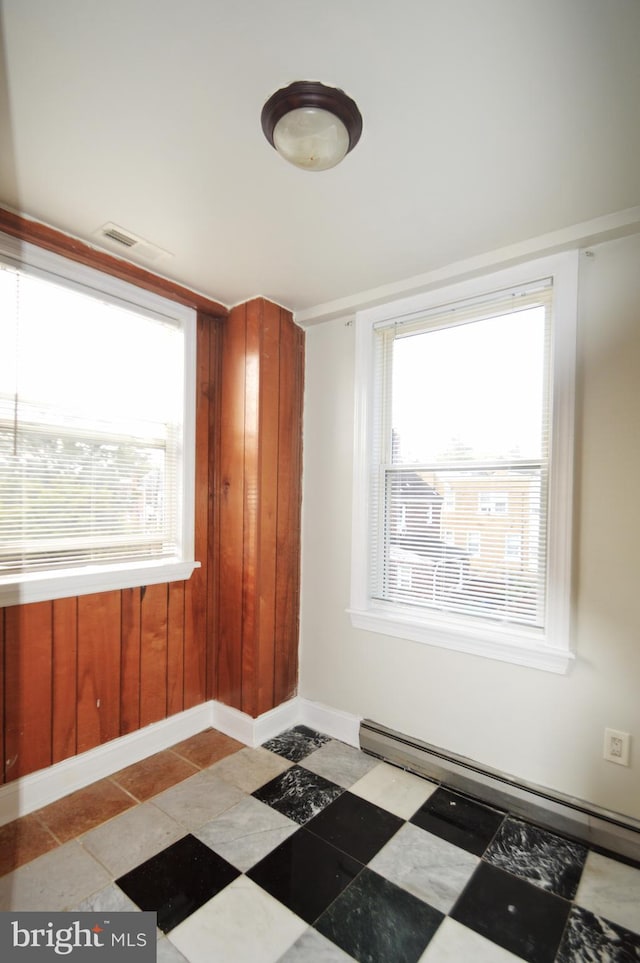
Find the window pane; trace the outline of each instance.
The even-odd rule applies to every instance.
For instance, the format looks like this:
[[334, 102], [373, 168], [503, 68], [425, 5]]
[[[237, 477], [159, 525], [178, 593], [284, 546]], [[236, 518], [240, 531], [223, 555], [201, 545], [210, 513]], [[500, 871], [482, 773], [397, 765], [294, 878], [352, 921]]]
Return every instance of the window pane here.
[[436, 463], [513, 458], [541, 458], [546, 442], [543, 433], [545, 378], [546, 309], [541, 306], [500, 316], [412, 334], [395, 338], [393, 346], [391, 427], [392, 431], [392, 461], [399, 464]]
[[[381, 587], [378, 597], [386, 600], [489, 619], [501, 619], [531, 625], [542, 625], [544, 601], [545, 537], [541, 525], [544, 484], [542, 469], [480, 471], [471, 468], [457, 471], [416, 471], [389, 469], [386, 473], [386, 505], [384, 541], [387, 547], [385, 570], [378, 582]], [[500, 507], [507, 505], [507, 511], [485, 512], [477, 510], [485, 490], [489, 495], [498, 490], [501, 494]], [[455, 492], [455, 508], [444, 498], [447, 490]]]
[[0, 296], [6, 319], [0, 340], [0, 577], [79, 566], [177, 558], [181, 550], [181, 464], [183, 445], [184, 376], [184, 332], [180, 322], [165, 319], [140, 308], [94, 296], [40, 277], [6, 269], [0, 271]]
[[147, 419], [161, 423], [177, 419], [181, 412], [183, 401], [181, 372], [182, 366], [182, 334], [179, 325], [145, 315], [142, 311], [100, 299], [35, 276], [5, 270], [0, 272], [5, 304], [17, 306], [3, 317], [0, 357], [4, 357], [0, 371], [0, 392], [4, 394], [18, 392], [21, 400], [68, 414], [81, 415], [93, 423], [111, 423], [116, 420]]
[[506, 313], [501, 305], [493, 317], [485, 304], [481, 318], [425, 320], [423, 328], [415, 321], [408, 330], [387, 328], [378, 335], [392, 348], [380, 356], [386, 360], [389, 414], [379, 422], [390, 435], [381, 447], [383, 470], [373, 504], [380, 504], [378, 543], [385, 548], [372, 554], [372, 594], [374, 598], [456, 614], [537, 626], [544, 625], [545, 596], [548, 412], [546, 402], [549, 329], [546, 301]]

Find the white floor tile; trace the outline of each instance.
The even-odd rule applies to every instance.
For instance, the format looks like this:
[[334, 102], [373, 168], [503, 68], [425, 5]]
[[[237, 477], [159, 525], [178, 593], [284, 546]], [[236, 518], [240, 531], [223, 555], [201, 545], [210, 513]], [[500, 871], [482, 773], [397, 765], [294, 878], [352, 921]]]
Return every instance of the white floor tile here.
[[211, 772], [245, 792], [251, 793], [292, 766], [294, 764], [285, 758], [258, 746], [258, 748], [245, 748], [227, 757], [210, 767]]
[[445, 914], [450, 910], [478, 865], [479, 858], [407, 822], [398, 832], [380, 851], [369, 864], [370, 868]]
[[156, 963], [189, 963], [173, 943], [165, 937], [158, 940], [157, 947]]
[[111, 882], [111, 878], [101, 865], [75, 841], [71, 841], [0, 878], [0, 910], [45, 911], [61, 911], [74, 909], [83, 900], [102, 889]]
[[73, 908], [73, 912], [131, 912], [140, 911], [139, 907], [114, 883], [91, 895]]
[[194, 832], [196, 837], [244, 873], [299, 828], [298, 824], [272, 808], [251, 797], [247, 797], [236, 805]]
[[636, 933], [640, 933], [640, 870], [591, 851], [587, 857], [575, 900], [579, 904], [593, 913], [620, 925]]
[[368, 772], [378, 765], [378, 761], [355, 748], [335, 740], [326, 743], [301, 761], [300, 765], [348, 790]]
[[281, 958], [279, 963], [346, 963], [354, 959], [313, 928], [309, 928]]
[[197, 829], [218, 815], [240, 802], [244, 797], [244, 793], [215, 775], [211, 769], [202, 771], [154, 797], [151, 802], [191, 831]]
[[452, 919], [447, 917], [443, 921], [421, 957], [418, 963], [517, 963], [521, 963], [520, 958], [514, 955]]
[[104, 865], [111, 873], [116, 878], [131, 870], [185, 835], [186, 829], [161, 810], [148, 802], [139, 805], [112, 819], [81, 837], [81, 844]]
[[168, 938], [191, 963], [211, 963], [218, 960], [227, 963], [275, 963], [306, 929], [307, 924], [246, 877], [241, 876], [169, 933]]
[[437, 785], [403, 770], [385, 763], [379, 763], [350, 788], [351, 792], [405, 819], [410, 818], [435, 790]]

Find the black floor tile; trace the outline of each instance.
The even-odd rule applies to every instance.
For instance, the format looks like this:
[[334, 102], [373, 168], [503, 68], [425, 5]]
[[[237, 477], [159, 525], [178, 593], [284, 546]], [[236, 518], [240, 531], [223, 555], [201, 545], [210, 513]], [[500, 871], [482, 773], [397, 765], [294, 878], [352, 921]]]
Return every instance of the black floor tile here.
[[308, 923], [313, 923], [357, 875], [363, 869], [362, 864], [305, 829], [299, 829], [245, 874]]
[[301, 825], [307, 822], [344, 792], [343, 788], [302, 767], [294, 766], [253, 792], [253, 796]]
[[508, 871], [566, 899], [571, 899], [575, 896], [588, 850], [586, 846], [563, 838], [513, 817], [508, 817], [503, 822], [496, 836], [484, 854], [485, 861]]
[[410, 820], [414, 824], [477, 856], [482, 856], [486, 848], [493, 838], [504, 818], [504, 813], [444, 788], [439, 788], [429, 798]]
[[605, 960], [609, 963], [638, 963], [640, 959], [640, 936], [629, 931], [618, 925], [602, 919], [580, 907], [574, 906], [571, 911], [563, 939], [555, 963], [600, 963]]
[[570, 903], [496, 867], [481, 861], [449, 916], [530, 963], [553, 963], [570, 910]]
[[322, 915], [316, 924], [316, 929], [361, 963], [416, 963], [443, 919], [443, 914], [366, 867], [357, 878]]
[[349, 792], [344, 792], [307, 824], [307, 829], [316, 834], [363, 863], [369, 862], [397, 831], [404, 824], [404, 820]]
[[330, 740], [329, 737], [305, 726], [299, 725], [280, 734], [264, 743], [263, 747], [286, 758], [294, 763], [299, 762], [315, 750]]
[[145, 862], [116, 880], [117, 885], [143, 910], [157, 912], [157, 926], [166, 933], [181, 922], [241, 874], [237, 869], [193, 836], [187, 835]]

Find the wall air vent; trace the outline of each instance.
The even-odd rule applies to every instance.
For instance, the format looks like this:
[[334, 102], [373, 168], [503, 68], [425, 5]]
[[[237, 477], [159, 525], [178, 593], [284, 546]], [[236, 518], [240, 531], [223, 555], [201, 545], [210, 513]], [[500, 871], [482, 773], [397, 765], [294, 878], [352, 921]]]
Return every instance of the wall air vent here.
[[123, 256], [126, 252], [149, 262], [156, 261], [164, 257], [171, 257], [170, 252], [166, 251], [125, 229], [113, 223], [107, 223], [94, 232], [93, 236], [104, 246], [108, 247], [113, 253], [120, 252]]
[[126, 234], [113, 227], [109, 227], [102, 232], [104, 237], [123, 245], [128, 248], [135, 246], [139, 242], [134, 238]]

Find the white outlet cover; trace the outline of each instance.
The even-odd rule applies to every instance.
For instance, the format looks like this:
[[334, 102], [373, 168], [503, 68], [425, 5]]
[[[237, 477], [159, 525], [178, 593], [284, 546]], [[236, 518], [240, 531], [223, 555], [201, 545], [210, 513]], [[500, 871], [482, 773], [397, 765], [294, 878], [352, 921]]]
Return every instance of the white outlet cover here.
[[605, 729], [604, 740], [604, 747], [603, 756], [605, 760], [624, 766], [629, 766], [630, 762], [630, 743], [631, 737], [629, 733], [613, 729]]

